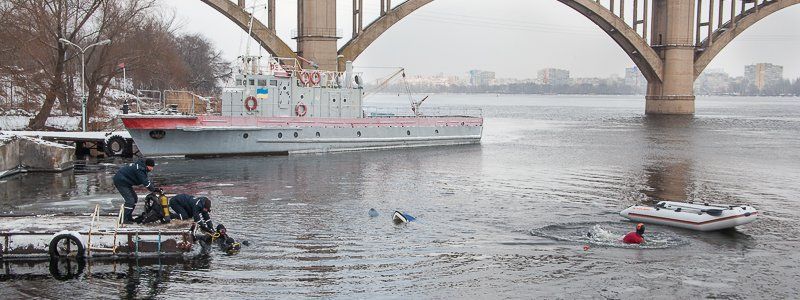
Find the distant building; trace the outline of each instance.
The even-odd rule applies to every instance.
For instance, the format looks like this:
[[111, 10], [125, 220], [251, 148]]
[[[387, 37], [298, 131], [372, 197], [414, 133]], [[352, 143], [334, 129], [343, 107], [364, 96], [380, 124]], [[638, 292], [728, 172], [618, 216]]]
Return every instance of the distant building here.
[[495, 72], [479, 70], [470, 70], [469, 73], [470, 79], [469, 83], [473, 86], [485, 86], [493, 84], [495, 80]]
[[559, 85], [566, 85], [570, 84], [570, 74], [568, 70], [559, 69], [551, 68], [546, 68], [538, 71], [538, 79], [541, 84], [558, 86]]
[[701, 74], [695, 81], [694, 89], [696, 94], [703, 95], [719, 95], [732, 93], [731, 88], [732, 79], [727, 73], [720, 69], [708, 69]]
[[770, 63], [759, 63], [745, 66], [745, 79], [750, 83], [754, 84], [758, 90], [763, 90], [767, 86], [780, 83], [783, 79], [783, 67], [778, 65], [774, 65]]
[[435, 86], [447, 86], [463, 84], [464, 80], [463, 80], [457, 76], [447, 75], [441, 73], [433, 75], [420, 75], [408, 76], [405, 80], [408, 84]]
[[646, 89], [647, 85], [647, 81], [640, 70], [639, 70], [637, 66], [625, 69], [625, 76], [624, 81], [626, 85], [636, 88], [636, 92], [643, 93]]

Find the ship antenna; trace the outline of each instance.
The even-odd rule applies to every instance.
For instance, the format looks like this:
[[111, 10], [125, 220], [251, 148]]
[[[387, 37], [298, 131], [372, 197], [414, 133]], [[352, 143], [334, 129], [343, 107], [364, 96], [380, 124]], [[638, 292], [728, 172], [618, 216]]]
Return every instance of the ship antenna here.
[[[244, 60], [245, 61], [249, 62], [251, 58], [250, 57], [250, 50], [251, 42], [253, 38], [252, 34], [252, 30], [254, 21], [254, 17], [256, 10], [258, 6], [257, 4], [253, 4], [250, 8], [250, 16], [248, 24], [248, 33], [246, 49]], [[249, 66], [246, 66], [245, 69], [249, 69]], [[264, 9], [267, 9], [267, 6], [265, 5]], [[241, 42], [240, 45], [241, 47]], [[260, 49], [259, 52], [261, 51]]]
[[252, 28], [255, 10], [256, 5], [254, 4], [251, 8], [250, 16], [248, 24], [248, 35], [246, 48], [245, 57], [249, 59], [250, 53], [250, 47], [252, 39]]

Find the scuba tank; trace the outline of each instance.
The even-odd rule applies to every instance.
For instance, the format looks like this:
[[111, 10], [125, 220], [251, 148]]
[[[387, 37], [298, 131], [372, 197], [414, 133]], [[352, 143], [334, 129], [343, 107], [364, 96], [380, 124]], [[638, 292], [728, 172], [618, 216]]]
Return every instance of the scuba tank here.
[[168, 198], [164, 194], [155, 192], [148, 194], [145, 198], [145, 209], [140, 216], [135, 219], [138, 223], [152, 223], [158, 221], [162, 223], [168, 223], [171, 221], [169, 211]]
[[168, 223], [172, 220], [170, 218], [169, 206], [169, 202], [168, 197], [163, 194], [162, 193], [160, 199], [163, 212], [162, 224], [163, 223]]

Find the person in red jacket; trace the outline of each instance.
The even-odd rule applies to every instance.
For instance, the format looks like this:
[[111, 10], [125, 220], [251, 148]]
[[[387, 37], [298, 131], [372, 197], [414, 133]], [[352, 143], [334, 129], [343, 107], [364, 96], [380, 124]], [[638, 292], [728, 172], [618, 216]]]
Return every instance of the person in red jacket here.
[[636, 227], [636, 231], [628, 233], [629, 234], [625, 235], [622, 241], [626, 244], [640, 244], [644, 242], [643, 236], [642, 236], [645, 230], [645, 227], [643, 223], [639, 223]]

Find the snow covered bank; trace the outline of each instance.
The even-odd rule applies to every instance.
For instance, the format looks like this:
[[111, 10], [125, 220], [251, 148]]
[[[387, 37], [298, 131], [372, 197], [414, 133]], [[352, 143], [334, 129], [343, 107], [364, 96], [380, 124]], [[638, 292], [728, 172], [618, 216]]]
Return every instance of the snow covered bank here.
[[[46, 126], [67, 131], [77, 131], [80, 127], [80, 116], [51, 116], [46, 122]], [[31, 116], [0, 116], [0, 130], [20, 130], [25, 129], [33, 117]]]

